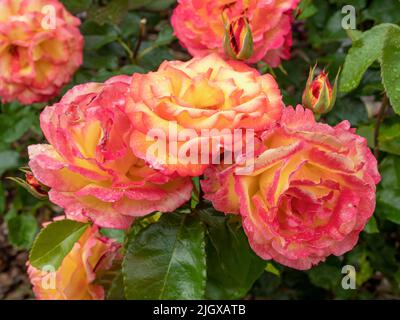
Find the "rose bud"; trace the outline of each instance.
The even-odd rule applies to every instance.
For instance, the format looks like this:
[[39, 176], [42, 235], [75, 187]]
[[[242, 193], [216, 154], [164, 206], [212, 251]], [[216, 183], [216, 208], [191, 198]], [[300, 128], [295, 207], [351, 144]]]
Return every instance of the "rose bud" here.
[[239, 60], [247, 60], [252, 56], [253, 52], [253, 38], [251, 30], [248, 22], [246, 17], [243, 16], [229, 23], [224, 18], [225, 29], [225, 33], [223, 41], [223, 44], [226, 55], [234, 59]]
[[310, 71], [305, 90], [304, 91], [302, 100], [305, 107], [312, 110], [316, 115], [320, 115], [325, 114], [331, 111], [336, 101], [337, 94], [338, 78], [340, 71], [337, 75], [335, 81], [334, 86], [332, 87], [328, 77], [328, 74], [323, 71], [313, 80], [316, 66], [314, 66]]

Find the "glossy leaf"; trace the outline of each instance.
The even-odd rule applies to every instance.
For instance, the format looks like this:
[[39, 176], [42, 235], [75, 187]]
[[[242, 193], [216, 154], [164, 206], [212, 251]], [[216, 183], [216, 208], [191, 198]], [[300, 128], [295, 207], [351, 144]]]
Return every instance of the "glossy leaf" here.
[[62, 221], [57, 221], [50, 224], [43, 229], [36, 238], [31, 251], [29, 260], [30, 260], [31, 265], [38, 269], [41, 269], [46, 266], [51, 266], [57, 270], [60, 266], [64, 258], [70, 251], [74, 245], [81, 237], [88, 227], [88, 224], [70, 220], [60, 220]]
[[359, 39], [355, 41], [346, 58], [341, 78], [340, 87], [340, 91], [344, 92], [348, 92], [356, 88], [359, 84], [366, 70], [376, 61], [381, 58], [384, 44], [383, 40], [388, 32], [393, 26], [389, 24], [382, 24], [371, 29], [363, 33], [363, 34]]
[[400, 27], [392, 27], [388, 32], [384, 42], [384, 49], [382, 57], [382, 76], [384, 85], [392, 106], [396, 113], [400, 114], [400, 46]]
[[207, 278], [206, 297], [209, 299], [239, 299], [244, 297], [263, 272], [267, 263], [257, 256], [250, 247], [246, 236], [241, 226], [237, 223], [230, 223], [228, 218], [212, 209], [200, 210], [201, 217], [207, 227]]
[[159, 221], [142, 230], [135, 236], [129, 238], [123, 263], [123, 270], [125, 289], [127, 299], [204, 299], [204, 294], [206, 277], [204, 227], [198, 219], [189, 215], [174, 213], [170, 213], [162, 216]]

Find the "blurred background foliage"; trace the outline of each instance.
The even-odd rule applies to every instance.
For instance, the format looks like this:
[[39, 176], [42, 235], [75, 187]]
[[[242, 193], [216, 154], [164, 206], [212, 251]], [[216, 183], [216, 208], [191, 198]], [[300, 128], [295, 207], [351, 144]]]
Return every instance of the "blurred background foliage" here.
[[[307, 272], [295, 271], [272, 262], [267, 264], [265, 271], [246, 297], [252, 299], [373, 299], [400, 298], [400, 120], [391, 108], [381, 112], [384, 95], [380, 66], [376, 61], [365, 73], [359, 86], [348, 94], [341, 93], [333, 110], [321, 120], [334, 125], [347, 118], [359, 133], [366, 137], [379, 158], [382, 181], [378, 187], [376, 213], [362, 234], [358, 245], [353, 251], [342, 257], [331, 257], [324, 263]], [[85, 37], [84, 64], [64, 91], [76, 84], [92, 81], [103, 81], [114, 75], [121, 74], [143, 73], [156, 69], [162, 61], [176, 59], [185, 60], [191, 57], [179, 46], [169, 22], [171, 11], [175, 4], [175, 0], [63, 0], [65, 6], [82, 20], [81, 30]], [[39, 125], [39, 115], [45, 104], [22, 106], [17, 103], [1, 104], [0, 123], [0, 174], [2, 178], [0, 186], [0, 299], [16, 299], [31, 298], [30, 286], [25, 274], [25, 263], [29, 249], [41, 223], [60, 213], [60, 209], [52, 205], [47, 200], [39, 201], [7, 176], [25, 178], [20, 168], [27, 165], [27, 146], [44, 140]], [[283, 63], [279, 69], [271, 70], [261, 63], [257, 66], [261, 72], [271, 72], [277, 79], [287, 104], [294, 105], [300, 103], [310, 66], [318, 62], [319, 67], [328, 69], [332, 79], [342, 65], [356, 35], [341, 28], [343, 6], [352, 5], [356, 8], [357, 30], [364, 31], [383, 23], [400, 24], [400, 0], [302, 0], [294, 26], [294, 42], [292, 59]], [[347, 264], [355, 266], [357, 272], [357, 290], [342, 290], [342, 267]], [[375, 134], [381, 142], [376, 147]], [[376, 130], [378, 122], [380, 130]]]

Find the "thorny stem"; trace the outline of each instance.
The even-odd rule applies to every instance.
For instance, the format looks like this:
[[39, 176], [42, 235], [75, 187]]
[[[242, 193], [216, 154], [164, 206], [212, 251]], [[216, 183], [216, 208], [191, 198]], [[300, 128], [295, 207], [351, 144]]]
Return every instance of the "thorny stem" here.
[[382, 104], [378, 114], [377, 120], [374, 133], [374, 154], [377, 159], [379, 155], [379, 138], [380, 128], [384, 118], [387, 109], [389, 105], [389, 100], [386, 94], [385, 94], [382, 100]]
[[135, 49], [133, 55], [133, 59], [136, 61], [141, 45], [143, 39], [145, 35], [146, 27], [147, 20], [144, 17], [140, 22], [139, 32], [138, 39], [136, 43]]

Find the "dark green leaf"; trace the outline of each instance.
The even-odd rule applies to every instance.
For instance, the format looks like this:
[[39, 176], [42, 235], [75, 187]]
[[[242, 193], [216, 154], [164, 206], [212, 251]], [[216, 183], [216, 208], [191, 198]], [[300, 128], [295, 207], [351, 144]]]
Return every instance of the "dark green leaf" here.
[[129, 8], [131, 9], [135, 9], [140, 8], [148, 4], [152, 1], [154, 0], [129, 0]]
[[114, 0], [103, 6], [92, 6], [90, 11], [88, 13], [88, 19], [94, 21], [99, 24], [102, 25], [106, 23], [114, 24], [118, 24], [123, 18], [125, 14], [127, 14], [129, 6], [129, 0]]
[[147, 3], [146, 8], [150, 10], [159, 11], [165, 10], [171, 7], [176, 1], [177, 0], [153, 0], [148, 4]]
[[0, 177], [5, 171], [16, 168], [19, 166], [19, 153], [15, 151], [11, 150], [8, 150], [4, 151], [0, 151]]
[[383, 83], [385, 87], [387, 94], [390, 99], [391, 104], [396, 113], [400, 114], [400, 46], [400, 27], [392, 27], [388, 32], [384, 41], [384, 47], [382, 59], [382, 75]]
[[400, 189], [400, 157], [391, 155], [386, 157], [385, 158], [381, 163], [379, 167], [379, 171], [380, 171], [382, 178], [381, 185], [382, 183], [383, 188], [392, 189]]
[[379, 233], [379, 231], [375, 217], [372, 217], [369, 221], [365, 227], [364, 231], [369, 234], [378, 233]]
[[400, 189], [382, 189], [378, 190], [377, 197], [377, 212], [381, 217], [400, 225]]
[[394, 121], [389, 121], [389, 122], [382, 124], [380, 129], [379, 136], [379, 149], [386, 152], [393, 154], [400, 155], [400, 122]]
[[70, 220], [60, 220], [52, 223], [43, 229], [36, 238], [30, 253], [30, 261], [31, 265], [38, 269], [48, 266], [51, 266], [57, 270], [61, 264], [64, 258], [70, 251], [74, 245], [81, 237], [88, 227], [90, 225], [79, 222]]
[[341, 268], [337, 266], [326, 263], [324, 263], [315, 267], [309, 271], [307, 273], [310, 279], [311, 283], [326, 290], [331, 290], [341, 285], [341, 281], [342, 277]]
[[0, 115], [0, 128], [1, 126], [0, 140], [7, 143], [11, 143], [21, 138], [31, 127], [35, 120], [36, 115], [32, 109], [20, 106], [20, 109], [15, 112], [8, 110], [6, 110], [11, 112]]
[[246, 236], [240, 225], [236, 223], [233, 224], [228, 222], [228, 218], [212, 209], [199, 211], [202, 219], [205, 223], [207, 227], [207, 278], [206, 297], [209, 299], [238, 299], [243, 298], [263, 272], [267, 263], [257, 256], [250, 247]]
[[107, 35], [94, 35], [86, 36], [85, 39], [85, 50], [91, 51], [92, 50], [97, 50], [106, 45], [118, 39], [118, 35], [116, 34], [111, 34]]
[[91, 6], [92, 2], [92, 0], [62, 0], [62, 1], [65, 6], [70, 12], [75, 14], [76, 13], [82, 12], [86, 10]]
[[36, 234], [38, 230], [38, 224], [34, 216], [30, 214], [22, 214], [20, 215], [16, 215], [8, 219], [7, 218], [8, 238], [11, 244], [19, 248], [28, 249], [30, 248], [34, 240]]
[[400, 23], [400, 2], [391, 0], [380, 0], [378, 1], [373, 1], [368, 9], [364, 11], [365, 18], [373, 20], [377, 23]]
[[205, 255], [204, 226], [198, 219], [184, 214], [170, 213], [162, 216], [159, 221], [142, 230], [135, 236], [128, 238], [127, 251], [123, 263], [123, 269], [126, 298], [131, 299], [200, 299], [204, 298], [206, 275]]
[[122, 272], [119, 272], [117, 276], [114, 279], [107, 293], [107, 300], [125, 300], [124, 286]]

